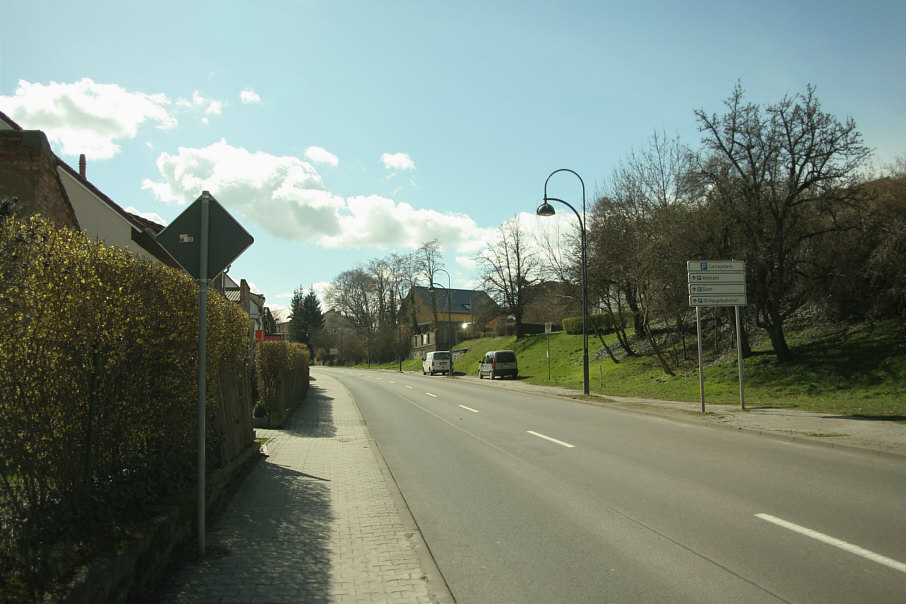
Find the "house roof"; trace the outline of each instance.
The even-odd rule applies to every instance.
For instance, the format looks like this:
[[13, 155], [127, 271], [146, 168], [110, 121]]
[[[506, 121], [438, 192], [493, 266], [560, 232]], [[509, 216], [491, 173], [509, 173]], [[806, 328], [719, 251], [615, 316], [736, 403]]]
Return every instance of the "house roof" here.
[[[132, 239], [150, 254], [165, 264], [175, 268], [179, 268], [178, 264], [162, 246], [156, 241], [155, 237], [164, 227], [154, 222], [128, 212], [97, 188], [89, 181], [55, 154], [53, 154], [57, 167], [70, 175], [78, 184], [86, 189], [102, 203], [121, 216], [124, 221], [132, 227]], [[0, 112], [0, 121], [11, 130], [22, 131], [22, 127], [4, 113]]]
[[[463, 313], [470, 313], [472, 310], [472, 305], [485, 304], [491, 300], [486, 292], [478, 290], [457, 289], [453, 288], [449, 290], [441, 286], [435, 289], [433, 294], [438, 304], [438, 309], [446, 310], [447, 306], [448, 294], [450, 301], [450, 312]], [[432, 293], [429, 292], [427, 287], [421, 286], [413, 286], [413, 292], [426, 302], [432, 300]]]
[[279, 308], [271, 308], [270, 311], [275, 321], [278, 325], [290, 322], [292, 315], [292, 309], [288, 307], [281, 307]]

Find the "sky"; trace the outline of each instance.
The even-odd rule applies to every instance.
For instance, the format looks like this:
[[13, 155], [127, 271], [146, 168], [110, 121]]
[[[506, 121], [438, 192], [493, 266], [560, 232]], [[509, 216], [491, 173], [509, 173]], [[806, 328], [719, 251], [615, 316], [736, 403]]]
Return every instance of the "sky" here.
[[738, 81], [750, 102], [769, 104], [814, 85], [823, 109], [841, 119], [852, 117], [880, 167], [906, 155], [906, 3], [891, 0], [837, 1], [578, 1], [286, 0], [100, 1], [0, 0], [0, 110], [26, 129], [44, 130], [55, 153], [76, 169], [82, 152], [87, 156], [87, 179], [121, 206], [166, 225], [207, 189], [252, 235], [256, 242], [231, 265], [229, 275], [249, 281], [274, 307], [288, 306], [295, 289], [321, 291], [342, 272], [392, 253], [408, 253], [437, 238], [452, 288], [473, 287], [479, 274], [475, 259], [505, 221], [517, 217], [531, 231], [554, 219], [566, 230], [578, 223], [564, 207], [555, 219], [534, 216], [549, 174], [564, 167], [573, 170], [552, 176], [547, 191], [581, 209], [583, 184], [589, 208], [622, 159], [662, 132], [696, 148], [701, 139], [693, 111], [719, 113]]

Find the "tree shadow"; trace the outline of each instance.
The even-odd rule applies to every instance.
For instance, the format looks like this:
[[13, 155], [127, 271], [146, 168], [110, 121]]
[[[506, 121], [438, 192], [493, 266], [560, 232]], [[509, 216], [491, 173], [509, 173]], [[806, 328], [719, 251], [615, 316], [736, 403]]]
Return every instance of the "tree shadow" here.
[[875, 422], [879, 421], [883, 421], [897, 423], [906, 423], [906, 416], [896, 415], [826, 415], [821, 418], [830, 419], [836, 419], [851, 420]]

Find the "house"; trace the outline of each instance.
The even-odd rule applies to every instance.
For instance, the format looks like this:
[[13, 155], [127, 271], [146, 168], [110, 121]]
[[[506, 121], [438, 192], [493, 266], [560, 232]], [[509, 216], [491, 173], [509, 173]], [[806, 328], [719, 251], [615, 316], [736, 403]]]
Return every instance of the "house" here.
[[570, 317], [581, 317], [582, 313], [581, 298], [581, 291], [576, 284], [546, 281], [533, 285], [529, 293], [530, 302], [526, 306], [523, 316], [523, 324], [543, 324], [547, 322], [551, 322], [555, 332], [561, 330], [563, 319]]
[[268, 308], [275, 323], [275, 332], [280, 335], [283, 340], [289, 341], [289, 326], [292, 316], [292, 309], [288, 307], [281, 307], [277, 308]]
[[3, 160], [0, 165], [0, 196], [17, 197], [26, 214], [40, 213], [62, 226], [70, 226], [82, 230], [92, 240], [103, 241], [109, 245], [129, 250], [138, 256], [176, 268], [178, 264], [154, 238], [164, 226], [127, 212], [88, 181], [86, 174], [86, 159], [82, 155], [78, 172], [52, 153], [44, 132], [25, 130], [0, 111], [0, 152]]
[[[60, 226], [81, 229], [90, 239], [133, 252], [136, 256], [182, 270], [176, 260], [158, 243], [156, 236], [164, 226], [126, 211], [91, 183], [86, 177], [87, 163], [84, 155], [80, 156], [79, 171], [75, 170], [54, 154], [44, 132], [25, 130], [0, 111], [0, 199], [16, 199], [14, 212], [21, 215], [41, 214]], [[264, 304], [264, 296], [252, 292], [244, 278], [239, 284], [222, 272], [213, 282], [213, 288], [240, 305], [249, 316], [249, 340], [253, 356], [255, 341], [276, 333], [276, 324]]]
[[429, 292], [428, 287], [414, 286], [403, 300], [402, 309], [404, 320], [413, 326], [413, 335], [411, 339], [411, 358], [423, 358], [425, 353], [436, 350], [450, 350], [455, 344], [455, 330], [469, 326], [492, 327], [501, 317], [501, 309], [486, 292], [476, 290], [435, 288]]

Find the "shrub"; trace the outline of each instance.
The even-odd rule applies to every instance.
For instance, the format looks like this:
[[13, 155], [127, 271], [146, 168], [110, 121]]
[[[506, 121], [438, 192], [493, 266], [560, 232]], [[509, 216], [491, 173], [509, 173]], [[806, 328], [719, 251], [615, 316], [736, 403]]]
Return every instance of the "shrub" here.
[[[81, 542], [101, 524], [109, 528], [137, 515], [134, 510], [185, 486], [194, 474], [197, 391], [198, 287], [187, 274], [140, 259], [127, 251], [92, 242], [78, 231], [57, 228], [37, 217], [21, 220], [0, 217], [0, 570], [0, 585], [28, 583], [47, 571], [52, 545], [62, 537]], [[248, 372], [247, 316], [234, 304], [217, 295], [209, 297], [207, 421], [208, 460], [217, 465], [227, 455], [221, 445], [237, 427], [223, 421], [223, 380], [241, 387]], [[246, 405], [245, 417], [250, 416], [250, 400], [231, 393], [233, 404]]]
[[[612, 313], [598, 313], [589, 316], [588, 329], [590, 333], [594, 331], [595, 325], [600, 333], [608, 333], [614, 331], [616, 327]], [[582, 334], [582, 317], [563, 318], [563, 328], [566, 333], [572, 335]], [[631, 313], [626, 312], [622, 313], [625, 319], [631, 318]]]
[[260, 403], [266, 407], [269, 415], [277, 416], [277, 423], [281, 422], [284, 413], [306, 395], [309, 377], [309, 351], [306, 345], [300, 343], [283, 341], [262, 341], [257, 344], [256, 357], [256, 371]]

